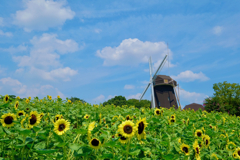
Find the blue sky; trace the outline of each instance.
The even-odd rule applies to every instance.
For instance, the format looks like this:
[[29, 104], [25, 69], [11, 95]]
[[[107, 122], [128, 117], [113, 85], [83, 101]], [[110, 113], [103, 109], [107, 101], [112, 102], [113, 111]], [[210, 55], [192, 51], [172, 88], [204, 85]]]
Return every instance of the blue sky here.
[[[49, 94], [55, 99], [59, 95], [63, 98], [78, 97], [92, 104], [98, 104], [119, 95], [125, 96], [127, 99], [134, 98], [138, 99], [149, 81], [149, 69], [148, 58], [152, 56], [153, 70], [155, 71], [167, 53], [167, 43], [169, 47], [169, 70], [167, 62], [159, 74], [170, 75], [180, 86], [184, 90], [180, 90], [180, 100], [182, 106], [192, 103], [202, 103], [205, 98], [213, 96], [213, 84], [226, 81], [230, 83], [239, 83], [240, 79], [239, 69], [240, 65], [240, 2], [236, 0], [226, 1], [213, 0], [193, 1], [187, 0], [178, 1], [138, 0], [126, 1], [68, 1], [64, 0], [58, 1], [48, 0], [14, 0], [8, 1], [0, 0], [0, 95], [12, 94], [22, 97], [37, 97], [42, 98]], [[151, 90], [149, 89], [143, 98], [150, 100]]]

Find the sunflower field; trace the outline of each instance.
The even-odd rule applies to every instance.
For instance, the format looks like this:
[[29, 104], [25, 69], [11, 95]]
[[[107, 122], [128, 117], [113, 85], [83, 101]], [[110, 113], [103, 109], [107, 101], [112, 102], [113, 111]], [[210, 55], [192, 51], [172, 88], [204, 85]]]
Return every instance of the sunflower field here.
[[73, 103], [69, 100], [63, 100], [59, 97], [53, 100], [50, 95], [40, 100], [30, 97], [24, 101], [19, 101], [19, 96], [10, 103], [8, 94], [0, 102], [0, 114], [1, 118], [0, 131], [0, 159], [27, 160], [32, 160], [36, 159], [45, 160], [61, 159], [65, 160], [96, 159], [102, 160], [113, 159], [119, 160], [132, 159], [143, 159], [188, 160], [200, 159], [205, 160], [211, 159], [218, 160], [223, 160], [240, 159], [240, 117], [230, 116], [226, 113], [216, 112], [209, 113], [205, 111], [183, 110], [168, 109], [164, 108], [156, 109], [143, 108], [139, 109], [133, 106], [95, 105], [91, 105], [87, 103], [75, 102]]

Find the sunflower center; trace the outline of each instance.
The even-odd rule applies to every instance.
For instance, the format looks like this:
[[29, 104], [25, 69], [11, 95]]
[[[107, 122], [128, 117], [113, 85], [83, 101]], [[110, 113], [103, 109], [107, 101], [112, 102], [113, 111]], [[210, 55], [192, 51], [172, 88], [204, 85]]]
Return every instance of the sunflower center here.
[[26, 108], [26, 110], [29, 110], [29, 108]]
[[126, 119], [129, 120], [130, 119], [128, 115]]
[[65, 128], [65, 124], [60, 124], [58, 129], [59, 131], [63, 131]]
[[174, 118], [174, 116], [171, 116], [171, 118]]
[[201, 132], [198, 132], [197, 135], [199, 137], [201, 137]]
[[143, 132], [144, 128], [144, 123], [142, 122], [140, 122], [138, 126], [138, 134], [141, 134]]
[[131, 134], [132, 132], [132, 126], [128, 125], [125, 125], [124, 128], [124, 132], [128, 134]]
[[208, 140], [206, 140], [206, 145], [208, 145]]
[[18, 108], [18, 103], [16, 103], [16, 108]]
[[212, 128], [212, 126], [209, 127]]
[[99, 141], [97, 139], [93, 139], [91, 142], [92, 145], [94, 146], [98, 146], [99, 145]]
[[156, 113], [159, 114], [161, 113], [157, 110]]
[[8, 97], [6, 97], [6, 101], [8, 101]]
[[122, 140], [126, 140], [126, 138], [120, 134], [119, 135], [120, 139]]
[[238, 156], [240, 156], [240, 150], [237, 152]]
[[13, 121], [13, 117], [11, 116], [7, 116], [4, 120], [5, 123], [7, 124], [11, 124]]
[[183, 147], [183, 151], [186, 153], [188, 153], [188, 148], [187, 147]]
[[172, 118], [171, 122], [175, 122], [174, 118], [173, 120]]
[[56, 120], [60, 119], [58, 118], [60, 117], [56, 117]]
[[85, 117], [88, 119], [88, 116]]
[[17, 114], [20, 116], [21, 116], [24, 114], [22, 113]]
[[199, 153], [199, 148], [197, 146], [196, 151], [198, 155]]
[[35, 114], [31, 115], [30, 124], [32, 125], [36, 123], [37, 119], [35, 115], [33, 115]]

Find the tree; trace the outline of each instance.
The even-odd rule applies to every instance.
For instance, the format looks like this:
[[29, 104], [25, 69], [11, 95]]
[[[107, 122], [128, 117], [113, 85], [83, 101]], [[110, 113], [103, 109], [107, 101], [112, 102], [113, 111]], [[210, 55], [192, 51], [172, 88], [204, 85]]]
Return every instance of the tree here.
[[114, 104], [114, 105], [122, 107], [120, 106], [125, 105], [127, 105], [127, 101], [125, 97], [121, 96], [115, 96], [114, 98], [110, 99], [106, 102], [103, 103], [103, 106], [108, 105]]
[[214, 111], [212, 110], [223, 112], [229, 112], [227, 113], [234, 115], [232, 114], [240, 115], [240, 109], [239, 111], [240, 103], [240, 88], [239, 84], [234, 83], [232, 84], [225, 81], [222, 83], [215, 83], [213, 86], [213, 88], [215, 92], [213, 95], [215, 95], [210, 99], [206, 99], [206, 105], [205, 109], [209, 111]]
[[81, 101], [83, 103], [87, 102], [79, 98], [75, 97], [72, 97], [68, 100], [72, 100], [70, 101], [74, 103], [76, 101]]

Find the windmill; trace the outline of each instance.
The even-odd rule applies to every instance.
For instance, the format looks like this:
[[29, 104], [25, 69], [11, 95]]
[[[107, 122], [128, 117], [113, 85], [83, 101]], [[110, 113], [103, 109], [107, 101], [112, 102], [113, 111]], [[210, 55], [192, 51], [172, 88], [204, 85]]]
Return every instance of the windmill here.
[[178, 108], [177, 100], [179, 104], [180, 106], [180, 102], [175, 88], [177, 86], [177, 82], [170, 77], [171, 76], [161, 75], [157, 75], [158, 71], [160, 71], [164, 65], [167, 55], [166, 55], [161, 63], [153, 76], [152, 75], [153, 71], [152, 70], [152, 63], [151, 58], [150, 56], [149, 60], [150, 80], [145, 89], [140, 97], [139, 101], [141, 101], [142, 98], [149, 87], [151, 84], [151, 107], [153, 108], [160, 107], [169, 108], [173, 106], [174, 104], [176, 110]]

